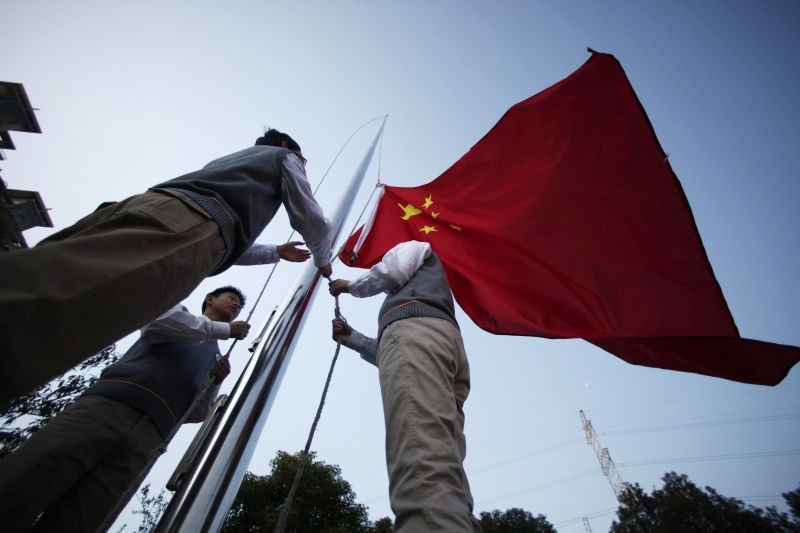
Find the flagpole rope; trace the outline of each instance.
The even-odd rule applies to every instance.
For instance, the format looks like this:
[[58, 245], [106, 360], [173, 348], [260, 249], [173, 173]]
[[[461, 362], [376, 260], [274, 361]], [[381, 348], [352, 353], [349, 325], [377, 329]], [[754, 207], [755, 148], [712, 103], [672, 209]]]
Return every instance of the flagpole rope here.
[[[376, 184], [371, 193], [357, 219], [353, 225], [348, 235], [353, 235], [365, 212], [369, 206], [376, 191], [384, 185], [381, 180], [381, 173], [382, 151], [384, 136], [382, 135], [379, 142], [378, 155], [378, 166]], [[340, 260], [340, 256], [348, 239], [345, 239], [336, 254], [333, 261]], [[337, 307], [338, 305], [338, 298], [337, 300]]]
[[[326, 398], [334, 369], [340, 352], [341, 342], [337, 340], [337, 343], [319, 403], [316, 414], [310, 429], [304, 449], [299, 458], [298, 466], [291, 486], [284, 502], [280, 507], [280, 512], [278, 520], [276, 524], [275, 533], [285, 533], [289, 512], [295, 495], [299, 486], [303, 471], [308, 460], [310, 447], [319, 421]], [[335, 298], [334, 314], [336, 318], [346, 321], [341, 314], [338, 295], [333, 298]], [[328, 281], [331, 281], [328, 276]]]
[[[369, 124], [378, 120], [386, 118], [389, 115], [384, 115], [369, 120], [357, 128], [349, 138], [345, 141], [325, 172], [319, 183], [313, 192], [315, 194], [324, 181], [336, 161], [347, 145], [355, 136], [359, 131]], [[380, 179], [380, 151], [379, 154], [379, 163], [378, 176]], [[380, 146], [382, 146], [383, 138], [381, 135]]]
[[[353, 235], [365, 212], [367, 208], [370, 204], [373, 197], [375, 193], [382, 185], [379, 180], [364, 206], [358, 218], [351, 229], [348, 235]], [[344, 249], [345, 244], [347, 243], [347, 239], [345, 239], [336, 254], [332, 262], [339, 260], [340, 262], [340, 255]]]
[[[285, 533], [289, 512], [299, 485], [303, 472], [309, 456], [310, 447], [324, 406], [335, 366], [340, 352], [341, 342], [337, 340], [336, 347], [334, 353], [315, 416], [310, 429], [305, 446], [299, 458], [298, 466], [291, 486], [284, 502], [280, 507], [280, 514], [276, 524], [275, 533]], [[349, 234], [352, 235], [370, 204], [375, 192], [383, 185], [381, 181], [381, 168], [383, 136], [381, 136], [379, 147], [378, 166], [378, 173], [375, 187], [365, 203], [363, 208]], [[335, 294], [334, 316], [338, 319], [347, 320], [342, 316], [339, 303], [339, 296]], [[342, 245], [332, 261], [337, 261], [347, 239]], [[329, 283], [332, 281], [330, 277], [326, 277]], [[374, 119], [366, 124], [378, 119]]]

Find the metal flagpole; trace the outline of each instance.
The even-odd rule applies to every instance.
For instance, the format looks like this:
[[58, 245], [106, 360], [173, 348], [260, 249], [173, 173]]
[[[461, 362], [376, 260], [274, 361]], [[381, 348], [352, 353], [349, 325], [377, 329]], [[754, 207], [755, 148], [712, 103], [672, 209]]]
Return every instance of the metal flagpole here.
[[[302, 328], [319, 279], [318, 269], [309, 261], [291, 286], [284, 300], [259, 329], [257, 338], [261, 339], [228, 399], [224, 409], [196, 454], [197, 458], [192, 468], [183, 476], [183, 480], [159, 522], [156, 531], [195, 533], [199, 531], [219, 531], [237, 492], [251, 459], [296, 343], [296, 336]], [[386, 123], [385, 116], [380, 128], [330, 220], [333, 228], [336, 242], [356, 197]]]

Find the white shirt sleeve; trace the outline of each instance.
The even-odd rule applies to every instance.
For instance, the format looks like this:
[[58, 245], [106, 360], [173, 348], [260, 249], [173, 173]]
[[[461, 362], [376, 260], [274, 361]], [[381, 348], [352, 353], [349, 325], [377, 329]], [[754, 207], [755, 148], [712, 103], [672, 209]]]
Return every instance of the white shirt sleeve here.
[[307, 247], [314, 257], [314, 264], [319, 267], [330, 263], [332, 256], [332, 226], [323, 213], [321, 208], [314, 197], [303, 166], [297, 154], [290, 153], [283, 161], [282, 197], [291, 226], [301, 234]]
[[249, 248], [236, 260], [235, 264], [244, 266], [268, 264], [279, 262], [280, 258], [277, 247], [277, 245], [272, 244], [264, 245], [254, 244]]
[[158, 318], [141, 329], [141, 338], [151, 343], [179, 341], [196, 341], [223, 340], [230, 338], [230, 325], [225, 322], [213, 321], [204, 316], [198, 316], [189, 312], [187, 308], [179, 304], [174, 307]]
[[429, 243], [417, 241], [408, 241], [397, 245], [386, 253], [381, 261], [372, 267], [369, 272], [347, 284], [349, 293], [358, 298], [371, 296], [384, 292], [391, 295], [408, 282], [422, 265], [424, 261], [431, 253], [431, 248]]
[[345, 346], [358, 352], [363, 360], [376, 366], [377, 366], [377, 359], [376, 359], [378, 344], [376, 339], [368, 337], [355, 330], [352, 330]]

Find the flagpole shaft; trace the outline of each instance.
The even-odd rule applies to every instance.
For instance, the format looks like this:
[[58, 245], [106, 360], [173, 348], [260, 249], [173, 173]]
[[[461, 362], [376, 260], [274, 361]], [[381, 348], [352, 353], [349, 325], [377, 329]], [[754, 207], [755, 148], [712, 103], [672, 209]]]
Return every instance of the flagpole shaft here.
[[[197, 454], [198, 459], [186, 475], [160, 520], [155, 531], [194, 533], [198, 531], [219, 531], [230, 508], [252, 457], [297, 341], [297, 334], [301, 331], [319, 280], [318, 269], [310, 261], [301, 270], [275, 314], [261, 326], [257, 337], [261, 340], [231, 393], [223, 411]], [[332, 244], [336, 243], [361, 185], [385, 125], [385, 116], [383, 123], [344, 193], [338, 206], [330, 218], [335, 237]]]

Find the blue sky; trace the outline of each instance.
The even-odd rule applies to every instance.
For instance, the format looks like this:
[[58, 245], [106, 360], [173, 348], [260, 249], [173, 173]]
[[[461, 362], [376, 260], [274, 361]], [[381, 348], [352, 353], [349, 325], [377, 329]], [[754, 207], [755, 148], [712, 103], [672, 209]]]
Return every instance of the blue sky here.
[[[31, 244], [82, 217], [103, 201], [122, 199], [248, 145], [268, 125], [290, 132], [303, 147], [312, 184], [316, 184], [347, 137], [364, 121], [389, 113], [380, 166], [380, 180], [393, 185], [419, 185], [437, 177], [483, 136], [508, 107], [567, 76], [587, 59], [586, 46], [615, 55], [622, 63], [686, 192], [712, 265], [743, 337], [799, 345], [800, 199], [800, 107], [797, 102], [800, 7], [796, 2], [455, 2], [266, 2], [15, 2], [0, 0], [6, 42], [0, 79], [24, 83], [44, 134], [12, 134], [18, 150], [7, 151], [1, 174], [10, 187], [40, 191], [57, 227], [26, 232]], [[614, 498], [590, 447], [582, 439], [578, 410], [586, 411], [626, 480], [651, 490], [665, 471], [686, 472], [694, 482], [758, 505], [782, 504], [779, 495], [800, 484], [799, 374], [797, 368], [776, 388], [745, 385], [701, 376], [631, 366], [582, 341], [500, 337], [481, 331], [462, 313], [459, 317], [472, 367], [472, 393], [466, 405], [469, 473], [478, 511], [518, 507], [544, 514], [564, 532], [582, 531], [581, 516], [588, 516], [595, 531], [605, 531], [613, 518]], [[325, 462], [339, 464], [374, 520], [389, 514], [383, 447], [383, 424], [376, 370], [348, 351], [340, 359], [313, 448]], [[318, 295], [250, 469], [263, 474], [276, 450], [302, 449], [334, 348], [328, 337], [333, 300]], [[352, 142], [319, 191], [322, 207], [332, 209], [373, 134], [367, 130]], [[267, 268], [237, 267], [204, 282], [186, 302], [192, 309], [215, 286], [234, 283], [254, 298], [267, 274]], [[379, 299], [341, 301], [350, 322], [366, 333], [374, 333]], [[252, 323], [260, 324], [297, 273], [297, 265], [280, 266]], [[153, 485], [165, 480], [193, 432], [184, 429], [154, 471]], [[282, 212], [262, 235], [259, 242], [284, 242], [290, 233]], [[233, 354], [234, 372], [240, 370], [248, 354], [242, 345]], [[371, 191], [366, 185], [352, 211], [357, 215]], [[355, 277], [359, 272], [336, 265], [336, 277]], [[375, 184], [379, 171], [373, 165], [366, 181]], [[134, 335], [118, 343], [123, 350], [133, 342]]]

